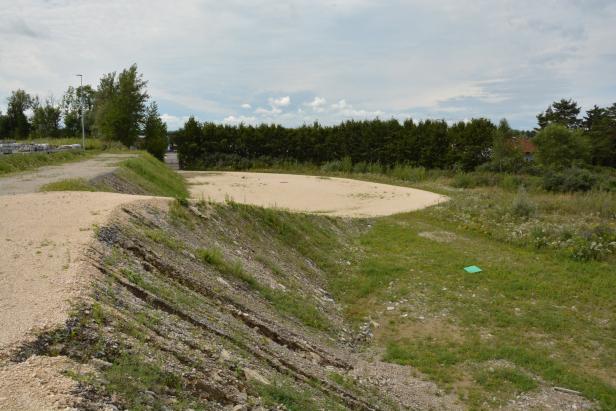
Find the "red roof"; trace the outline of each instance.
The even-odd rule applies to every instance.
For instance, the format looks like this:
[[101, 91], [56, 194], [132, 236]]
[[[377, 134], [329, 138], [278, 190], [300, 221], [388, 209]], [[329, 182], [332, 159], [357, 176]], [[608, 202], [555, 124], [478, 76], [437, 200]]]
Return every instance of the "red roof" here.
[[524, 153], [534, 153], [537, 149], [535, 144], [529, 139], [525, 138], [521, 139], [516, 140], [516, 146]]

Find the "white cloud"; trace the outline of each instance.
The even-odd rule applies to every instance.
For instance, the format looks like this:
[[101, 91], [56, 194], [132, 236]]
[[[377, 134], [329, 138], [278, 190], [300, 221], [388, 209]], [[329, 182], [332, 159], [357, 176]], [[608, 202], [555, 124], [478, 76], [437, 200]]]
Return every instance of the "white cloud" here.
[[255, 124], [257, 121], [256, 117], [252, 116], [237, 116], [232, 115], [228, 116], [223, 119], [223, 123], [227, 124], [231, 124], [235, 125], [243, 123], [244, 124]]
[[326, 99], [321, 97], [315, 96], [313, 100], [309, 103], [305, 103], [305, 105], [310, 107], [316, 112], [322, 112], [324, 111], [324, 107], [326, 104]]
[[345, 99], [342, 99], [335, 103], [330, 106], [335, 110], [340, 110], [344, 109], [348, 107], [348, 105]]
[[241, 108], [246, 109], [251, 109], [252, 107], [249, 103], [245, 103], [241, 105]]
[[189, 116], [183, 116], [181, 117], [165, 113], [160, 116], [162, 120], [167, 126], [168, 130], [175, 130], [184, 126], [185, 122], [189, 119]]
[[255, 110], [255, 114], [263, 115], [268, 116], [275, 116], [282, 113], [282, 110], [276, 107], [272, 107], [270, 110], [260, 107]]
[[274, 108], [275, 107], [285, 107], [289, 105], [291, 101], [290, 96], [283, 96], [285, 97], [275, 98], [269, 98], [268, 101], [270, 105]]

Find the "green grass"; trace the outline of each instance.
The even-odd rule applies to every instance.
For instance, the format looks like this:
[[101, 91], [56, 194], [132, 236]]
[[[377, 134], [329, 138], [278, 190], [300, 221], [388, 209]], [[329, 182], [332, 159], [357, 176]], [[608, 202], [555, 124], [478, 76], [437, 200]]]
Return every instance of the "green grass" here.
[[165, 230], [157, 228], [156, 229], [150, 228], [144, 229], [144, 233], [146, 237], [155, 242], [177, 251], [183, 249], [184, 245], [181, 241], [175, 238]]
[[257, 391], [261, 397], [264, 405], [271, 406], [284, 405], [288, 411], [302, 411], [319, 410], [318, 404], [312, 397], [309, 392], [299, 390], [291, 384], [283, 382], [276, 382], [269, 385], [262, 384], [257, 387]]
[[157, 196], [172, 197], [179, 199], [186, 199], [189, 195], [184, 178], [167, 167], [166, 165], [147, 153], [142, 153], [139, 157], [126, 160], [120, 163], [119, 176], [143, 189], [146, 193]]
[[86, 180], [82, 178], [76, 178], [72, 179], [67, 179], [54, 182], [43, 185], [39, 190], [44, 192], [48, 191], [88, 191], [92, 192], [97, 191], [102, 191], [103, 187], [96, 186]]
[[149, 361], [137, 355], [126, 353], [116, 359], [111, 367], [104, 371], [104, 378], [107, 383], [105, 388], [108, 392], [119, 396], [126, 401], [126, 406], [132, 410], [169, 409], [168, 405], [158, 399], [159, 395], [172, 393], [181, 399], [173, 409], [180, 409], [194, 405], [191, 401], [187, 400], [182, 384], [182, 379], [174, 374], [163, 370], [160, 365]]
[[345, 409], [336, 401], [321, 392], [316, 391], [310, 387], [300, 387], [296, 384], [286, 379], [279, 378], [270, 384], [253, 384], [253, 388], [261, 398], [262, 403], [269, 409], [279, 409], [278, 406], [283, 406], [285, 410], [294, 411], [342, 410]]
[[213, 248], [206, 249], [204, 248], [199, 248], [195, 250], [195, 255], [204, 263], [213, 266], [220, 272], [228, 277], [239, 279], [251, 287], [257, 290], [260, 286], [258, 282], [253, 276], [246, 272], [239, 261], [229, 262], [227, 261], [220, 250]]
[[258, 292], [276, 308], [280, 312], [296, 318], [306, 325], [321, 330], [329, 330], [330, 324], [326, 317], [315, 307], [313, 302], [293, 291], [284, 291], [271, 288], [262, 284], [253, 276], [244, 269], [239, 262], [228, 262], [224, 257], [220, 250], [213, 248], [200, 248], [195, 251], [196, 256], [204, 263], [215, 267], [220, 272], [228, 277], [237, 278]]
[[[377, 333], [378, 344], [386, 347], [385, 360], [414, 366], [444, 386], [457, 391], [475, 405], [497, 393], [530, 390], [532, 385], [514, 381], [514, 391], [508, 385], [476, 381], [467, 389], [458, 384], [473, 377], [473, 367], [492, 360], [507, 360], [526, 373], [535, 374], [549, 382], [581, 391], [589, 398], [598, 400], [607, 410], [616, 406], [616, 388], [605, 380], [606, 375], [616, 375], [616, 366], [609, 358], [616, 358], [616, 301], [613, 296], [616, 282], [612, 263], [605, 261], [574, 261], [551, 251], [536, 250], [504, 243], [474, 231], [462, 230], [431, 209], [420, 212], [394, 216], [378, 220], [370, 231], [359, 237], [365, 256], [358, 267], [335, 277], [331, 281], [334, 292], [346, 305], [349, 318], [359, 321], [381, 310], [391, 301], [408, 300], [392, 313], [385, 312], [379, 321], [383, 324]], [[456, 235], [453, 241], [445, 243], [422, 237], [421, 232], [447, 231]], [[479, 265], [484, 271], [477, 274], [467, 274], [461, 268], [471, 264]], [[402, 311], [410, 314], [408, 318], [401, 317]]]
[[0, 176], [12, 173], [33, 170], [44, 166], [55, 165], [69, 162], [80, 161], [92, 157], [94, 152], [71, 151], [52, 153], [13, 154], [9, 155], [0, 155]]

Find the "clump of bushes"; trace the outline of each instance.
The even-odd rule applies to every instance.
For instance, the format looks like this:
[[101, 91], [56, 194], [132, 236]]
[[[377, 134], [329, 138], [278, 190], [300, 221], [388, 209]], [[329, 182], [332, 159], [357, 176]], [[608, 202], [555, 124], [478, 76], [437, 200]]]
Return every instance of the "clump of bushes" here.
[[557, 170], [548, 170], [544, 173], [542, 185], [545, 190], [555, 192], [584, 192], [592, 190], [601, 191], [609, 191], [616, 192], [616, 177], [607, 170], [604, 169], [594, 170], [578, 167], [572, 167], [567, 169]]
[[543, 188], [548, 191], [559, 192], [571, 192], [582, 191], [582, 192], [591, 190], [597, 181], [597, 177], [591, 171], [575, 167], [561, 171], [548, 171], [544, 174], [543, 181]]
[[528, 218], [532, 216], [536, 213], [537, 207], [530, 199], [526, 190], [523, 185], [520, 185], [517, 194], [513, 201], [511, 206], [513, 215], [517, 217]]

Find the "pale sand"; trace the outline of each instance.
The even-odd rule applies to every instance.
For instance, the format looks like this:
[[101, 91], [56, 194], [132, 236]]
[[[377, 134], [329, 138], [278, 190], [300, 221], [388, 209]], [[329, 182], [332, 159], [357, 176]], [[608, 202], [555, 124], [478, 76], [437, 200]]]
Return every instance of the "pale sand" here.
[[87, 290], [90, 265], [84, 261], [83, 252], [93, 235], [93, 225], [104, 223], [114, 208], [124, 203], [151, 198], [110, 193], [70, 192], [51, 192], [0, 196], [0, 353], [7, 348], [20, 342], [33, 331], [61, 325], [66, 320], [70, 306], [69, 301], [79, 295], [81, 290]]
[[416, 210], [437, 204], [447, 200], [445, 196], [422, 190], [349, 179], [285, 174], [237, 172], [181, 172], [188, 180], [193, 198], [219, 202], [230, 200], [240, 203], [269, 207], [274, 207], [296, 211], [348, 217], [375, 217]]

